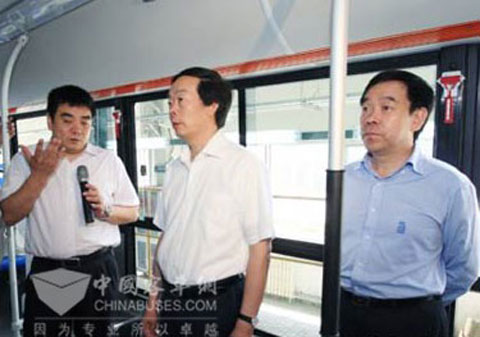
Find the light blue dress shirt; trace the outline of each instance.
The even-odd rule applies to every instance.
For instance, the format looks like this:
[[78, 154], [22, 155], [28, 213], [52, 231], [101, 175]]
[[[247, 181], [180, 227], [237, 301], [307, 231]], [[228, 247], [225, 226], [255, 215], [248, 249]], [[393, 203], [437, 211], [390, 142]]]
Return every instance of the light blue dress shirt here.
[[362, 161], [351, 164], [346, 167], [343, 202], [341, 282], [342, 287], [358, 295], [379, 298], [409, 298], [435, 294], [442, 295], [443, 302], [448, 303], [467, 291], [479, 275], [480, 246], [478, 205], [475, 188], [468, 178], [451, 165], [424, 155], [416, 148], [404, 166], [389, 176], [382, 178], [372, 169], [370, 156], [366, 155]]

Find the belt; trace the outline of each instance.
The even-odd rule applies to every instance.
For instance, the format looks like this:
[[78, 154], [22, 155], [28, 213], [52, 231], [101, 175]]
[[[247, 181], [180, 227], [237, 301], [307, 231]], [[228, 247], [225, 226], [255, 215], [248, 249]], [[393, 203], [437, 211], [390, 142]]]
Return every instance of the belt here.
[[418, 304], [436, 301], [441, 299], [441, 295], [431, 295], [420, 297], [407, 298], [391, 299], [382, 299], [369, 297], [359, 296], [352, 293], [343, 289], [342, 290], [342, 295], [349, 300], [352, 304], [356, 306], [367, 307], [394, 307], [409, 306], [418, 305]]
[[88, 255], [76, 256], [70, 258], [64, 259], [56, 259], [43, 257], [39, 257], [35, 256], [33, 259], [32, 263], [47, 264], [52, 266], [65, 267], [78, 267], [86, 264], [103, 257], [109, 254], [113, 254], [113, 248], [109, 246], [110, 247], [104, 247]]
[[195, 285], [191, 285], [187, 286], [178, 284], [172, 284], [166, 281], [167, 280], [162, 280], [162, 284], [163, 290], [167, 291], [174, 296], [194, 298], [197, 297], [202, 297], [215, 296], [219, 295], [223, 293], [236, 284], [244, 280], [246, 276], [242, 273], [241, 273], [219, 280], [215, 281], [207, 282], [203, 284]]

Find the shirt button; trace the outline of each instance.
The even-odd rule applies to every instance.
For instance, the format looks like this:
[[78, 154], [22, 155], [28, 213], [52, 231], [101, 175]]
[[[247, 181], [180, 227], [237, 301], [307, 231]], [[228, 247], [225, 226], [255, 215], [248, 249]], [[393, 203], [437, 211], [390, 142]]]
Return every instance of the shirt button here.
[[365, 238], [366, 240], [370, 240], [371, 238], [371, 236], [370, 235], [366, 235]]
[[371, 212], [373, 213], [377, 211], [376, 210], [375, 208], [371, 208]]

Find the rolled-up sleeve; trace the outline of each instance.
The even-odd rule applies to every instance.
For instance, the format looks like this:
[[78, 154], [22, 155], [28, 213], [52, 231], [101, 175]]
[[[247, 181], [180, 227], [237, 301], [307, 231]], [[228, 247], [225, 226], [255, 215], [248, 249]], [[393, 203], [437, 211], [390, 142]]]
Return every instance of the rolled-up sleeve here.
[[134, 207], [140, 204], [138, 196], [132, 183], [128, 175], [124, 165], [120, 158], [115, 157], [116, 184], [115, 192], [114, 190], [113, 194], [113, 204], [117, 206], [130, 207]]
[[4, 176], [4, 180], [3, 185], [0, 192], [0, 200], [3, 200], [7, 198], [21, 187], [30, 175], [30, 169], [27, 162], [21, 153], [17, 153], [12, 159], [11, 163], [7, 170], [6, 174]]
[[262, 162], [257, 158], [252, 156], [248, 160], [243, 167], [245, 176], [242, 181], [244, 182], [243, 187], [243, 211], [244, 209], [243, 226], [244, 234], [247, 242], [251, 245], [268, 238], [274, 238], [274, 233], [272, 207], [272, 194], [266, 168]]

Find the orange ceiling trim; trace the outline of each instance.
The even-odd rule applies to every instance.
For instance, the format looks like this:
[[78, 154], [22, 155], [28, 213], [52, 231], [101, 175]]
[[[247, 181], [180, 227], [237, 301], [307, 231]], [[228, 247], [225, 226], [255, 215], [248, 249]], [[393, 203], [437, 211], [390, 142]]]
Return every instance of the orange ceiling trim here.
[[[480, 37], [480, 21], [472, 21], [464, 23], [434, 28], [399, 34], [352, 43], [348, 46], [348, 56], [354, 56], [365, 55], [400, 49], [440, 43], [476, 37]], [[256, 72], [319, 62], [328, 60], [330, 56], [330, 48], [326, 47], [295, 54], [276, 57], [246, 62], [217, 68], [220, 73], [225, 76], [231, 76]], [[142, 82], [95, 91], [92, 93], [96, 99], [154, 90], [170, 86], [171, 77], [166, 77]]]
[[102, 89], [91, 92], [94, 99], [99, 99], [118, 96], [123, 95], [134, 93], [149, 91], [169, 86], [171, 81], [171, 77], [162, 78], [134, 83], [110, 88]]
[[[480, 37], [480, 21], [473, 21], [465, 23], [393, 35], [385, 37], [366, 40], [349, 44], [348, 51], [348, 56], [356, 56], [365, 55], [406, 48], [416, 47], [424, 45], [435, 44], [464, 39], [476, 37]], [[234, 65], [217, 68], [223, 75], [236, 75], [279, 68], [324, 61], [330, 59], [330, 48], [325, 47], [297, 54], [275, 57], [267, 59], [252, 61]]]
[[386, 51], [440, 43], [477, 37], [480, 37], [480, 21], [473, 21], [465, 23], [441, 27], [394, 35], [382, 38], [378, 38], [355, 43], [349, 45], [349, 55], [352, 56], [371, 54]]
[[[399, 49], [430, 45], [471, 38], [480, 37], [480, 21], [469, 22], [399, 34], [356, 42], [349, 44], [348, 51], [348, 56], [356, 56], [372, 54]], [[330, 48], [326, 47], [295, 54], [251, 61], [217, 68], [220, 73], [225, 76], [231, 76], [251, 73], [306, 64], [310, 64], [328, 60], [330, 56]], [[161, 78], [124, 85], [93, 91], [92, 94], [95, 99], [101, 99], [156, 90], [170, 86], [171, 77]]]

